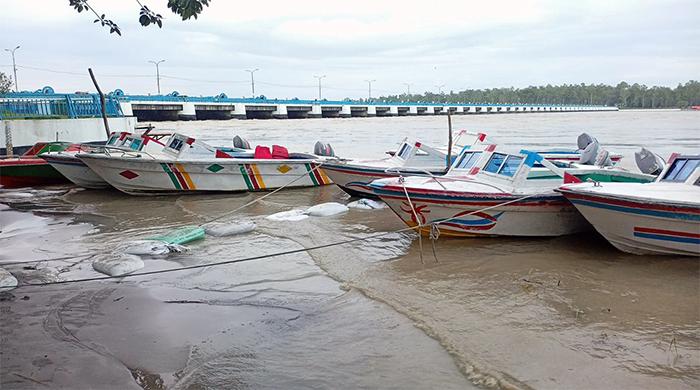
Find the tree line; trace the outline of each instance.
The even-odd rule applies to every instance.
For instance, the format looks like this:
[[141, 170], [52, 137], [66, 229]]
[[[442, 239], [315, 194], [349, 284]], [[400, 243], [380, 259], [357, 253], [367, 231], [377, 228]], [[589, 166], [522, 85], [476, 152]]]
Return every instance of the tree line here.
[[650, 87], [636, 83], [631, 85], [624, 81], [614, 86], [602, 84], [572, 84], [537, 86], [531, 86], [524, 88], [469, 89], [457, 92], [441, 93], [426, 92], [422, 94], [404, 94], [381, 97], [377, 100], [392, 102], [407, 102], [471, 103], [534, 104], [580, 104], [614, 106], [621, 108], [683, 108], [700, 105], [700, 82], [691, 80], [674, 88], [662, 86], [654, 86]]

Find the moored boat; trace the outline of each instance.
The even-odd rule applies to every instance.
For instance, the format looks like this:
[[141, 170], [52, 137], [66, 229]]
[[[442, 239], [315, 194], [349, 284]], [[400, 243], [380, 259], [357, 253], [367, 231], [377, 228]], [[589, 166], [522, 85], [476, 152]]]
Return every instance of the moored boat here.
[[648, 182], [653, 180], [654, 176], [630, 172], [617, 168], [548, 161], [535, 152], [521, 151], [518, 155], [489, 150], [467, 150], [462, 151], [446, 176], [440, 177], [415, 177], [383, 179], [372, 182], [370, 186], [374, 193], [387, 203], [397, 216], [409, 226], [421, 225], [421, 233], [428, 233], [433, 223], [441, 234], [449, 236], [557, 236], [579, 232], [590, 228], [586, 221], [566, 199], [554, 190], [563, 184], [564, 176], [569, 180], [582, 181], [593, 179], [600, 181], [629, 181]]
[[319, 169], [319, 163], [324, 157], [306, 153], [289, 153], [286, 148], [274, 145], [272, 149], [262, 146], [256, 147], [255, 152], [233, 149], [216, 148], [196, 139], [180, 134], [172, 134], [158, 154], [105, 147], [103, 153], [77, 153], [78, 157], [97, 174], [114, 187], [128, 194], [177, 194], [201, 192], [227, 192], [271, 190], [283, 187], [306, 187], [330, 184], [331, 180]]
[[141, 134], [133, 134], [129, 132], [112, 132], [105, 145], [87, 144], [76, 144], [65, 150], [44, 153], [39, 156], [69, 180], [75, 184], [82, 187], [97, 189], [109, 187], [108, 183], [93, 171], [81, 160], [75, 156], [79, 153], [100, 153], [104, 150], [104, 146], [117, 149], [157, 152], [164, 146], [163, 139], [171, 135], [170, 133], [153, 133], [147, 131]]
[[700, 155], [684, 156], [675, 154], [654, 183], [606, 183], [594, 182], [566, 185], [557, 190], [567, 198], [594, 227], [603, 236], [613, 245], [623, 251], [636, 254], [672, 254], [700, 256]]
[[20, 156], [12, 156], [0, 158], [0, 187], [7, 188], [15, 188], [56, 184], [69, 182], [65, 177], [40, 157], [42, 154], [53, 151], [64, 150], [70, 146], [70, 143], [62, 142], [41, 142], [36, 144], [26, 152]]

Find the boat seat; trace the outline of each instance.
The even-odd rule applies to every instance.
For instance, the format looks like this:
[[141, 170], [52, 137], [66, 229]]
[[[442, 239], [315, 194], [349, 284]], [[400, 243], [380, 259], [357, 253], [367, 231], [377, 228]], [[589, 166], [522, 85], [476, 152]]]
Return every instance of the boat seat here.
[[272, 154], [270, 151], [269, 147], [265, 146], [258, 145], [255, 149], [254, 158], [257, 159], [272, 159]]
[[289, 153], [288, 151], [285, 147], [277, 145], [273, 145], [272, 150], [272, 158], [275, 159], [288, 159], [289, 157]]

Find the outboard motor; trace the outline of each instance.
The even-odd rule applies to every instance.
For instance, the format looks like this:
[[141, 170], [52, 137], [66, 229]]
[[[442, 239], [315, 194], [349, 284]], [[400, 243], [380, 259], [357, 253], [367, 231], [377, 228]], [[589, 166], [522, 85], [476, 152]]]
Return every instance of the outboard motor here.
[[334, 157], [335, 157], [335, 154], [333, 149], [330, 144], [326, 143], [322, 143], [321, 141], [317, 141], [315, 144], [314, 149], [314, 154], [319, 156]]
[[596, 140], [595, 138], [586, 133], [583, 133], [578, 136], [577, 140], [578, 150], [582, 150], [586, 149], [587, 146], [593, 142], [597, 141]]
[[245, 149], [251, 149], [250, 143], [245, 139], [237, 135], [233, 138], [233, 144], [234, 148]]
[[636, 164], [639, 169], [642, 173], [653, 175], [659, 175], [663, 169], [665, 164], [663, 159], [646, 148], [642, 148], [639, 152], [635, 152], [635, 158]]
[[[579, 163], [584, 164], [595, 164], [599, 149], [599, 145], [597, 140], [593, 139], [593, 141], [588, 144], [581, 152], [581, 157], [580, 155]], [[579, 136], [579, 140], [581, 139]]]
[[595, 165], [601, 167], [611, 166], [614, 164], [613, 163], [610, 157], [610, 153], [606, 150], [604, 149], [600, 149], [600, 150], [596, 157], [595, 161]]

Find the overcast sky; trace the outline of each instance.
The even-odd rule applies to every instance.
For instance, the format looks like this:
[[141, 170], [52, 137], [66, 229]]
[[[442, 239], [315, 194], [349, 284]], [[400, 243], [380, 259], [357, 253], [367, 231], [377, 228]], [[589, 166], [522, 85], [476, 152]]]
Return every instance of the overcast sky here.
[[[640, 1], [614, 0], [596, 1], [548, 1], [528, 0], [506, 1], [411, 1], [365, 0], [264, 1], [214, 0], [198, 20], [182, 22], [166, 8], [167, 0], [140, 0], [166, 17], [163, 28], [141, 26], [137, 23], [139, 7], [135, 0], [89, 0], [94, 8], [119, 24], [124, 36], [109, 35], [108, 30], [93, 23], [94, 15], [74, 11], [65, 0], [0, 0], [0, 48], [21, 47], [16, 53], [20, 89], [33, 90], [48, 84], [60, 92], [93, 91], [86, 69], [92, 66], [104, 90], [122, 89], [127, 93], [155, 93], [155, 67], [146, 60], [167, 60], [161, 66], [161, 86], [164, 94], [174, 90], [191, 95], [209, 95], [224, 92], [233, 97], [250, 95], [250, 77], [244, 70], [256, 68], [256, 93], [279, 98], [313, 98], [318, 94], [315, 75], [324, 75], [323, 98], [367, 97], [367, 79], [373, 79], [373, 96], [402, 93], [410, 82], [411, 92], [450, 90], [569, 83], [616, 83], [620, 81], [672, 86], [690, 79], [700, 79], [700, 0]], [[11, 74], [11, 56], [3, 51], [0, 60], [0, 71]]]

